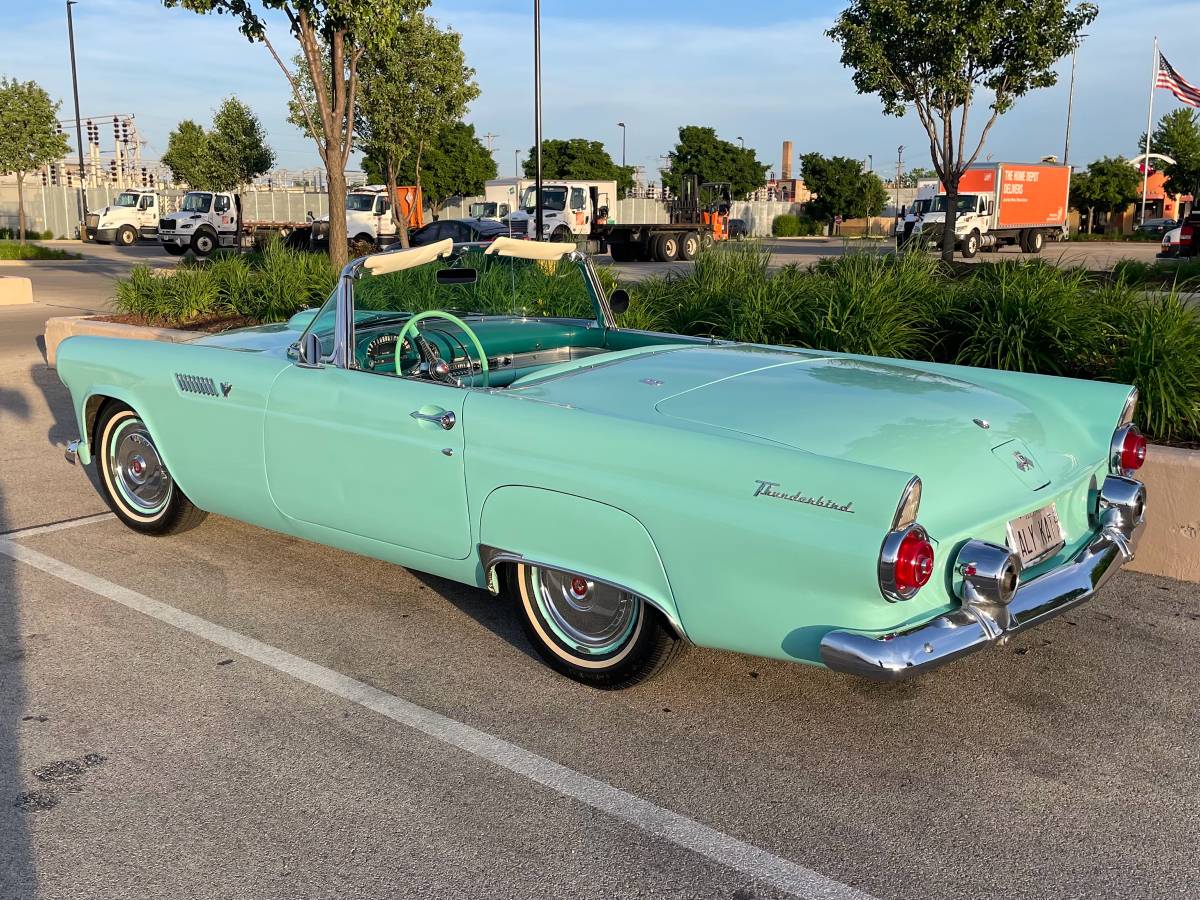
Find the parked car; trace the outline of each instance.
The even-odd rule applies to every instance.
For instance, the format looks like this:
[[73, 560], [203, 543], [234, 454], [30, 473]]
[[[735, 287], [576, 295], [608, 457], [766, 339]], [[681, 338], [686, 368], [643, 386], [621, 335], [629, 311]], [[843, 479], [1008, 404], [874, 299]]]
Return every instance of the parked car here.
[[557, 671], [591, 685], [620, 688], [655, 674], [687, 643], [797, 661], [885, 681], [905, 679], [1005, 639], [1084, 602], [1132, 556], [1145, 519], [1146, 492], [1135, 476], [1147, 445], [1132, 423], [1137, 393], [1126, 385], [647, 332], [618, 326], [630, 298], [620, 288], [607, 295], [589, 259], [569, 245], [501, 238], [482, 250], [449, 240], [351, 261], [325, 305], [288, 321], [175, 343], [72, 336], [58, 347], [57, 371], [71, 393], [80, 434], [67, 453], [96, 468], [98, 489], [119, 519], [140, 534], [186, 531], [211, 512], [504, 594], [540, 656]]
[[728, 224], [729, 230], [729, 239], [738, 241], [746, 239], [750, 236], [750, 230], [745, 220], [739, 219], [730, 219]]
[[1162, 218], [1152, 218], [1139, 223], [1136, 227], [1134, 231], [1140, 234], [1151, 235], [1162, 235], [1180, 226], [1181, 220]]
[[1181, 242], [1182, 230], [1182, 225], [1164, 233], [1161, 243], [1161, 248], [1158, 257], [1167, 259], [1181, 257], [1182, 240]]
[[449, 219], [432, 222], [410, 233], [410, 246], [415, 247], [424, 246], [448, 239], [456, 243], [487, 242], [509, 234], [509, 226], [504, 223], [488, 219], [462, 219], [454, 220]]

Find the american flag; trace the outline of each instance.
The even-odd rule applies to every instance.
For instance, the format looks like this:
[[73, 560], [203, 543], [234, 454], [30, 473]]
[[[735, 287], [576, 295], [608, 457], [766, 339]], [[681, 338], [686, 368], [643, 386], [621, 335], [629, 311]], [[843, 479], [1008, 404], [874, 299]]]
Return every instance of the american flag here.
[[1171, 91], [1181, 102], [1193, 107], [1200, 107], [1200, 87], [1193, 85], [1180, 76], [1160, 52], [1156, 83], [1156, 87]]

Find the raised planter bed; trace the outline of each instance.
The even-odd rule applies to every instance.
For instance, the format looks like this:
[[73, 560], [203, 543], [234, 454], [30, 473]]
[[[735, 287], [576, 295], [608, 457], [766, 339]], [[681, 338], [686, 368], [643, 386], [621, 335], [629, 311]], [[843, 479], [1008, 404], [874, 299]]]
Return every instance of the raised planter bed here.
[[58, 345], [68, 337], [76, 335], [95, 335], [140, 340], [157, 340], [175, 342], [184, 342], [205, 335], [204, 331], [134, 325], [112, 320], [120, 317], [110, 316], [71, 316], [67, 317], [54, 317], [47, 320], [44, 334], [48, 364], [54, 367]]

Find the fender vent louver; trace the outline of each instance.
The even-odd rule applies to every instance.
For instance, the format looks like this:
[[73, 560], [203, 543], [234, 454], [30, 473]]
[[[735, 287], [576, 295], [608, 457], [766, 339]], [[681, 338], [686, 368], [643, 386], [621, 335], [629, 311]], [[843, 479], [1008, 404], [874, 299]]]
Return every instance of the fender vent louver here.
[[175, 377], [180, 391], [185, 392], [217, 397], [219, 393], [212, 378], [176, 373]]

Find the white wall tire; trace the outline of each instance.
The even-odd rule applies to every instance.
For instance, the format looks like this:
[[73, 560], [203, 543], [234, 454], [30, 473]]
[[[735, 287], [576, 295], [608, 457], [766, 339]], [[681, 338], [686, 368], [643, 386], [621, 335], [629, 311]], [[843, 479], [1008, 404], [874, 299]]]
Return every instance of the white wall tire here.
[[100, 411], [92, 445], [101, 494], [117, 517], [131, 529], [145, 534], [158, 535], [182, 532], [198, 525], [206, 514], [194, 506], [171, 477], [145, 424], [133, 409], [122, 403], [111, 401]]
[[645, 681], [659, 673], [673, 658], [683, 644], [668, 629], [660, 613], [641, 597], [575, 573], [520, 563], [506, 569], [507, 591], [519, 606], [524, 631], [539, 655], [552, 669], [579, 682], [603, 689], [620, 689]]

